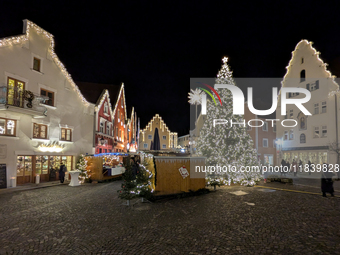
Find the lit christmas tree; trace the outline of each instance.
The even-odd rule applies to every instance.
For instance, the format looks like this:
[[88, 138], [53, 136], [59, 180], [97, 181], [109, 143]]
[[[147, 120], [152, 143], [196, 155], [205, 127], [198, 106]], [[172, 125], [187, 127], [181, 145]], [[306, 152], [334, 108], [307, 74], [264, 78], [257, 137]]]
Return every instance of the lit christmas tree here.
[[130, 205], [130, 200], [131, 200], [136, 197], [136, 182], [131, 163], [131, 161], [130, 157], [128, 157], [126, 162], [125, 169], [126, 169], [124, 174], [123, 175], [123, 182], [121, 186], [122, 190], [118, 190], [119, 196], [122, 200], [123, 199], [127, 200], [127, 205]]
[[145, 197], [145, 199], [149, 199], [152, 197], [152, 193], [153, 191], [151, 188], [151, 179], [153, 175], [147, 168], [147, 166], [148, 166], [146, 161], [144, 161], [143, 164], [139, 164], [139, 167], [136, 178], [137, 187], [136, 188], [136, 192], [139, 197], [142, 197], [142, 202]]
[[85, 179], [88, 179], [89, 178], [87, 172], [87, 162], [84, 155], [82, 154], [81, 154], [79, 159], [78, 160], [77, 165], [77, 169], [81, 172], [79, 176], [80, 182], [83, 183], [84, 183]]
[[[258, 181], [261, 176], [259, 172], [240, 172], [240, 166], [259, 166], [257, 158], [257, 153], [253, 145], [253, 141], [243, 125], [244, 119], [242, 115], [233, 115], [232, 93], [227, 89], [217, 89], [217, 93], [221, 96], [222, 105], [216, 105], [211, 101], [207, 99], [207, 117], [201, 130], [199, 138], [197, 142], [197, 150], [198, 154], [207, 157], [207, 166], [233, 166], [236, 172], [216, 172], [207, 176], [209, 184], [216, 186], [216, 179], [221, 184], [239, 183], [243, 185], [253, 185]], [[218, 73], [216, 80], [216, 84], [227, 84], [236, 86], [232, 74], [227, 63], [228, 59], [223, 57], [223, 64], [221, 69]], [[226, 124], [213, 126], [213, 119], [221, 119], [229, 121]], [[230, 120], [235, 124], [231, 128]], [[235, 123], [243, 123], [239, 125]]]

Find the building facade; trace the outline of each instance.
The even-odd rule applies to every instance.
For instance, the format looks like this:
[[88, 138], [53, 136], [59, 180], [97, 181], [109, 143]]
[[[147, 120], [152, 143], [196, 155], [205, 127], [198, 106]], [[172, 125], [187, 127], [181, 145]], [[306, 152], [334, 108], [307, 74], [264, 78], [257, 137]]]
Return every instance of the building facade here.
[[54, 51], [54, 36], [28, 20], [24, 20], [24, 27], [22, 35], [0, 39], [0, 81], [1, 86], [0, 101], [0, 162], [2, 174], [0, 187], [9, 187], [18, 184], [31, 183], [39, 179], [43, 181], [57, 180], [58, 176], [57, 172], [61, 163], [65, 163], [68, 170], [76, 169], [76, 159], [79, 154], [93, 153], [94, 106], [85, 99]]
[[[167, 150], [177, 148], [177, 132], [171, 132], [161, 117], [157, 113], [150, 121], [144, 129], [140, 131], [139, 140], [139, 150]], [[156, 145], [155, 142], [155, 137], [156, 139]]]
[[[333, 146], [337, 147], [339, 138], [338, 125], [340, 105], [339, 96], [333, 92], [338, 91], [339, 87], [331, 73], [327, 70], [326, 65], [319, 57], [319, 53], [312, 46], [312, 42], [305, 40], [301, 40], [297, 45], [295, 49], [292, 53], [292, 57], [287, 68], [287, 72], [282, 81], [282, 87], [297, 87], [304, 88], [310, 91], [311, 95], [311, 99], [302, 105], [312, 114], [307, 116], [298, 108], [294, 105], [287, 105], [286, 113], [285, 117], [281, 115], [281, 91], [278, 100], [278, 105], [276, 113], [276, 119], [279, 119], [277, 128], [277, 139], [280, 146], [278, 153], [279, 160], [284, 159], [290, 163], [294, 160], [307, 164], [309, 159], [313, 164], [329, 163], [334, 164], [338, 162], [337, 154], [332, 149]], [[294, 127], [283, 127], [279, 122], [286, 119], [294, 119], [298, 124]], [[288, 93], [287, 98], [304, 98], [305, 94], [293, 93]], [[286, 121], [286, 125], [294, 125], [292, 121]]]

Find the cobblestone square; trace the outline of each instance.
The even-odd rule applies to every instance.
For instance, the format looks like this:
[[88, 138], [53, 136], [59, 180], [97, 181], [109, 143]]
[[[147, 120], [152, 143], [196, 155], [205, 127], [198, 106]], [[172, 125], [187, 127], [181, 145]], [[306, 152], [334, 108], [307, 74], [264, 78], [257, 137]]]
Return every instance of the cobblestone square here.
[[[301, 191], [320, 193], [315, 184], [302, 186], [277, 183], [263, 184], [266, 188], [233, 186], [219, 188], [214, 192], [204, 195], [180, 199], [163, 200], [152, 203], [138, 203], [129, 207], [123, 205], [124, 201], [118, 199], [117, 192], [122, 182], [118, 181], [106, 184], [88, 184], [77, 187], [62, 185], [46, 188], [0, 194], [0, 244], [0, 254], [340, 254], [340, 231], [339, 227], [340, 215], [340, 198], [324, 198], [320, 195], [297, 192]], [[278, 188], [296, 191], [277, 190]]]

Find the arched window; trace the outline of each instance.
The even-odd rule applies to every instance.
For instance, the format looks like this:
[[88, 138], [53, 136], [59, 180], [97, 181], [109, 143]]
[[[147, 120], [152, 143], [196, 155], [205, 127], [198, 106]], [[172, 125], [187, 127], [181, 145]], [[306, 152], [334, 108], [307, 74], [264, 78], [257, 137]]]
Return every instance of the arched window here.
[[305, 81], [306, 75], [305, 69], [304, 71], [303, 69], [300, 73], [300, 82], [301, 82]]
[[306, 143], [306, 138], [305, 134], [301, 134], [300, 137], [300, 143]]

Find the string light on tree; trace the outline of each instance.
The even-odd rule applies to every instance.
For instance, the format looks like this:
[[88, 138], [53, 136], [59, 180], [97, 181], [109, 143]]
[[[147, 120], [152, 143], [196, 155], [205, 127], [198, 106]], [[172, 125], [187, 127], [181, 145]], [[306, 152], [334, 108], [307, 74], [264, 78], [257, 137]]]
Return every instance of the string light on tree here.
[[193, 89], [190, 90], [192, 91], [187, 94], [189, 94], [188, 99], [189, 97], [189, 102], [191, 105], [195, 105], [196, 106], [195, 121], [197, 118], [197, 105], [201, 104], [202, 102], [202, 91], [200, 89], [196, 88], [195, 90]]

